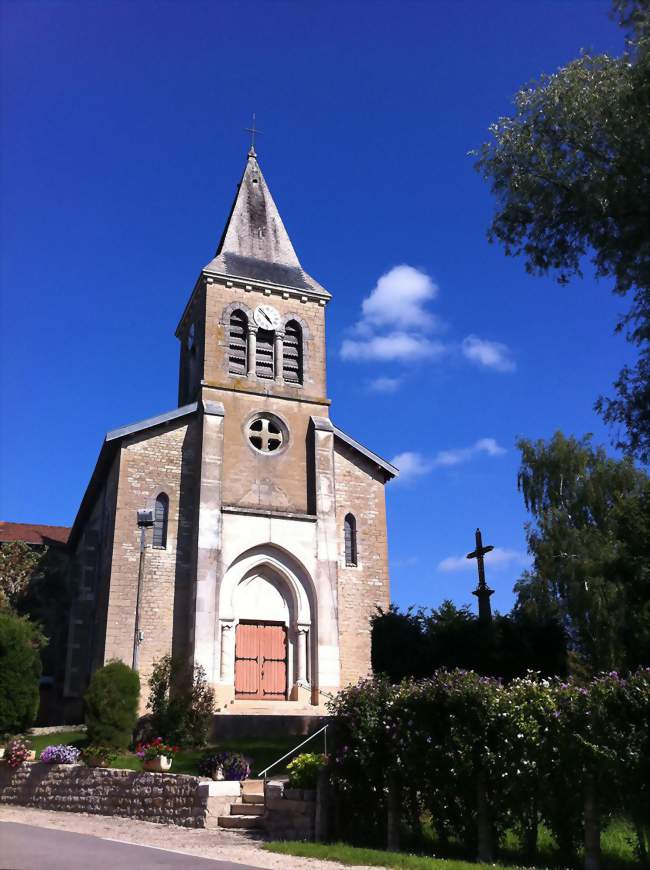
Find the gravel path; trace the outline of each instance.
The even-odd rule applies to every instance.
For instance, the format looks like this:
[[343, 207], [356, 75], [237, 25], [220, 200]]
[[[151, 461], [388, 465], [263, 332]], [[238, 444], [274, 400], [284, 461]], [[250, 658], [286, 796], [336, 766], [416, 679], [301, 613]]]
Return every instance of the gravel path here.
[[199, 830], [158, 824], [113, 816], [107, 816], [57, 812], [24, 807], [0, 805], [0, 839], [2, 832], [2, 821], [9, 821], [112, 839], [127, 843], [154, 846], [197, 856], [251, 865], [269, 870], [336, 870], [344, 866], [338, 863], [271, 853], [261, 850], [259, 842], [244, 834], [225, 830]]

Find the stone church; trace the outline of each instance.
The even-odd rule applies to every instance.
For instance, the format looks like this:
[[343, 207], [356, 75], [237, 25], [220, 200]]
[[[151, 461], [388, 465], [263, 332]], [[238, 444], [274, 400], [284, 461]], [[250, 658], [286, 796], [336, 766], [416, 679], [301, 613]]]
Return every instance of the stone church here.
[[[180, 345], [178, 408], [107, 433], [69, 538], [78, 593], [71, 616], [64, 690], [70, 712], [77, 707], [93, 670], [114, 657], [131, 664], [136, 646], [143, 687], [155, 661], [168, 652], [202, 665], [221, 709], [268, 710], [261, 701], [281, 703], [283, 710], [321, 708], [328, 694], [370, 672], [370, 619], [376, 608], [390, 603], [384, 486], [398, 470], [332, 423], [326, 385], [325, 311], [331, 295], [303, 270], [259, 166], [252, 148], [215, 256], [201, 271], [175, 331]], [[153, 526], [145, 529], [142, 560], [138, 511], [149, 511]], [[140, 589], [138, 632], [135, 623]]]

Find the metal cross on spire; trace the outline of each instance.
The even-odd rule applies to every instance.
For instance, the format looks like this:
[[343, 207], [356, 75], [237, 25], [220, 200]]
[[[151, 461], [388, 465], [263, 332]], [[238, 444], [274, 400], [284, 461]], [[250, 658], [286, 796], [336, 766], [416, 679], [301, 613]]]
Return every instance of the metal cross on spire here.
[[477, 528], [475, 534], [475, 538], [476, 546], [475, 550], [467, 555], [468, 559], [476, 559], [478, 568], [478, 585], [472, 594], [476, 595], [478, 599], [479, 609], [479, 620], [487, 622], [491, 622], [492, 617], [491, 610], [490, 597], [494, 591], [488, 587], [485, 577], [484, 556], [495, 548], [491, 545], [483, 546], [481, 531]]
[[256, 115], [254, 112], [252, 115], [252, 124], [250, 128], [245, 128], [245, 131], [251, 133], [251, 146], [249, 152], [249, 156], [256, 156], [255, 147], [255, 136], [258, 134], [262, 134], [262, 132], [256, 128]]

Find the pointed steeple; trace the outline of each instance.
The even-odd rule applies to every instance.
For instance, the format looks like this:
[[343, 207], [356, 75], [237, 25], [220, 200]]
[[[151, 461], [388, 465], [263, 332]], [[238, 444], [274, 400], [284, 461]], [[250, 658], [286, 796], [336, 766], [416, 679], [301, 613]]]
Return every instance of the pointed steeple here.
[[244, 172], [227, 222], [214, 259], [203, 270], [211, 273], [281, 285], [329, 296], [325, 290], [303, 270], [260, 168], [255, 150], [251, 147]]

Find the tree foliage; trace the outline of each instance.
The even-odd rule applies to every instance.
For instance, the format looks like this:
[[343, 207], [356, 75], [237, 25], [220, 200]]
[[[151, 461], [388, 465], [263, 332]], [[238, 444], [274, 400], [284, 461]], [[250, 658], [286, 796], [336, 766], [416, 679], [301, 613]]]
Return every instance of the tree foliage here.
[[607, 456], [602, 448], [592, 447], [590, 435], [580, 440], [557, 433], [549, 442], [519, 440], [522, 458], [518, 481], [527, 508], [535, 520], [527, 526], [528, 547], [534, 561], [533, 570], [522, 577], [515, 587], [518, 597], [516, 611], [548, 610], [560, 614], [567, 628], [576, 663], [591, 673], [601, 670], [628, 669], [650, 662], [650, 479], [628, 459], [615, 459]]
[[203, 746], [207, 741], [212, 723], [214, 708], [214, 694], [207, 682], [204, 669], [199, 664], [192, 669], [183, 658], [166, 655], [155, 663], [149, 682], [150, 693], [147, 706], [151, 711], [149, 727], [156, 735], [172, 742], [187, 746]]
[[0, 734], [13, 734], [28, 730], [35, 720], [39, 704], [39, 681], [41, 674], [40, 650], [45, 643], [45, 639], [35, 624], [6, 608], [0, 610]]
[[138, 673], [119, 660], [114, 660], [99, 668], [94, 672], [84, 697], [86, 722], [90, 744], [104, 747], [125, 748], [130, 745], [138, 717], [140, 690], [140, 681]]
[[491, 139], [478, 150], [477, 168], [490, 184], [498, 206], [489, 230], [489, 238], [503, 243], [507, 255], [522, 255], [531, 274], [556, 273], [562, 283], [581, 273], [584, 257], [590, 257], [598, 276], [612, 278], [616, 294], [632, 294], [630, 309], [618, 325], [639, 349], [638, 364], [622, 370], [616, 383], [616, 399], [600, 399], [597, 406], [609, 423], [624, 425], [625, 431], [618, 444], [647, 462], [650, 458], [650, 6], [646, 0], [618, 0], [615, 5], [621, 24], [631, 31], [632, 40], [621, 57], [584, 54], [552, 75], [545, 75], [521, 89], [514, 98], [515, 114], [500, 118], [490, 127]]
[[374, 672], [384, 674], [395, 683], [406, 677], [423, 678], [440, 668], [473, 670], [482, 675], [496, 676], [509, 680], [533, 670], [548, 676], [563, 675], [567, 673], [567, 648], [565, 632], [558, 609], [546, 604], [544, 608], [518, 607], [509, 615], [496, 614], [491, 625], [483, 625], [467, 606], [457, 607], [450, 601], [444, 601], [439, 608], [401, 611], [394, 604], [386, 611], [379, 610], [373, 621], [372, 636], [372, 663]]
[[47, 548], [40, 552], [23, 542], [14, 541], [5, 543], [0, 546], [0, 606], [16, 607], [27, 593], [31, 581], [47, 557]]

